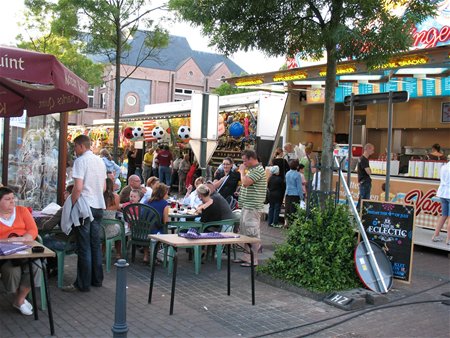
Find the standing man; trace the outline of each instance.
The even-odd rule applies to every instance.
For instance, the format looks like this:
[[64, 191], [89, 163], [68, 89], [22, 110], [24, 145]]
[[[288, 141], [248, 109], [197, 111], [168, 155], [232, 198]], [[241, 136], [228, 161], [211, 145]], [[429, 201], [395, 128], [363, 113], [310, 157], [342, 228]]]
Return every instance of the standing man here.
[[102, 159], [94, 154], [90, 149], [91, 145], [91, 141], [89, 137], [85, 135], [80, 135], [74, 139], [74, 147], [77, 157], [74, 162], [72, 176], [74, 180], [74, 185], [71, 197], [72, 206], [78, 205], [86, 205], [86, 209], [90, 207], [93, 219], [88, 217], [83, 220], [80, 225], [73, 228], [76, 235], [77, 253], [78, 257], [77, 268], [77, 277], [74, 284], [64, 288], [64, 291], [72, 291], [77, 290], [85, 292], [90, 291], [90, 286], [101, 287], [103, 280], [102, 257], [100, 234], [101, 223], [105, 206], [103, 195], [105, 188], [106, 172], [106, 168]]
[[129, 149], [126, 154], [128, 160], [127, 181], [128, 181], [130, 176], [135, 174], [136, 170], [136, 166], [137, 148], [136, 150], [134, 144], [131, 144]]
[[156, 157], [158, 161], [159, 165], [159, 177], [160, 181], [170, 187], [171, 187], [171, 170], [170, 165], [171, 167], [173, 158], [168, 146], [166, 144], [161, 151], [159, 151]]
[[[257, 159], [257, 154], [252, 150], [244, 150], [242, 154], [243, 164], [240, 165], [239, 170], [242, 184], [239, 197], [239, 204], [242, 209], [240, 221], [240, 233], [246, 236], [260, 238], [260, 228], [261, 212], [263, 208], [266, 195], [267, 183], [266, 175], [264, 169]], [[242, 267], [250, 267], [250, 255], [245, 253], [240, 261]], [[259, 245], [253, 245], [252, 250], [254, 253], [254, 265], [258, 265], [258, 257]]]
[[369, 158], [374, 152], [374, 144], [367, 143], [364, 147], [364, 151], [362, 156], [358, 160], [357, 170], [359, 189], [359, 197], [357, 207], [358, 211], [361, 206], [361, 199], [370, 199], [371, 183], [371, 170], [369, 164]]

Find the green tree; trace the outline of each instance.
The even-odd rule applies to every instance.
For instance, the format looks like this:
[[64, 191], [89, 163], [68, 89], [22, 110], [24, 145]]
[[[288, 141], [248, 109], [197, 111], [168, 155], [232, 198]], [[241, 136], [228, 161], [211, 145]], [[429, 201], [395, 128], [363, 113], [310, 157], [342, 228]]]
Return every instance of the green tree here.
[[[227, 54], [242, 50], [246, 51], [255, 48], [274, 56], [299, 54], [303, 58], [319, 59], [326, 54], [326, 81], [322, 136], [322, 164], [321, 187], [323, 191], [331, 191], [332, 172], [331, 168], [333, 163], [332, 150], [335, 120], [335, 106], [336, 66], [338, 61], [351, 57], [366, 61], [369, 66], [379, 65], [389, 57], [408, 49], [412, 43], [411, 27], [435, 12], [436, 1], [422, 0], [260, 0], [169, 0], [169, 8], [177, 11], [181, 18], [201, 27], [202, 33], [210, 37], [211, 45], [215, 45], [219, 50]], [[390, 9], [394, 9], [402, 15], [393, 15]]]
[[[52, 3], [46, 4], [41, 1], [31, 0], [25, 0], [26, 9], [24, 13], [24, 20], [20, 25], [25, 32], [16, 37], [18, 42], [17, 46], [21, 48], [54, 55], [66, 66], [76, 74], [93, 86], [102, 84], [103, 65], [95, 63], [90, 59], [79, 52], [84, 47], [82, 42], [73, 40], [73, 32], [69, 33], [65, 30], [55, 25], [55, 14], [57, 5]], [[66, 13], [67, 16], [73, 15], [73, 11], [67, 10]]]
[[[119, 137], [120, 100], [121, 84], [133, 74], [140, 65], [145, 61], [152, 58], [157, 59], [158, 50], [168, 45], [169, 38], [168, 33], [151, 19], [153, 12], [166, 9], [164, 6], [152, 7], [150, 0], [59, 0], [55, 5], [53, 1], [45, 0], [26, 0], [41, 8], [51, 7], [56, 14], [52, 25], [53, 29], [58, 30], [79, 41], [84, 41], [83, 52], [92, 55], [97, 55], [107, 59], [113, 68], [114, 74], [114, 89], [115, 93], [114, 116], [114, 148], [113, 152], [115, 160], [117, 160]], [[132, 43], [142, 43], [136, 48], [140, 51], [134, 61], [128, 59]], [[142, 42], [136, 42], [132, 39], [139, 28], [145, 36]], [[127, 58], [127, 64], [132, 67], [121, 67], [123, 60]]]
[[237, 94], [251, 91], [251, 90], [243, 88], [238, 88], [233, 86], [228, 83], [222, 83], [220, 86], [212, 90], [212, 93], [220, 96], [224, 96], [233, 94]]
[[[88, 34], [87, 52], [108, 57], [109, 62], [114, 66], [115, 73], [114, 82], [115, 95], [114, 116], [114, 148], [113, 152], [115, 160], [117, 160], [119, 137], [120, 99], [121, 84], [146, 60], [157, 57], [157, 52], [159, 48], [167, 46], [169, 40], [167, 31], [154, 23], [150, 17], [152, 12], [159, 10], [162, 7], [151, 7], [151, 1], [145, 0], [66, 0], [79, 9], [79, 14], [78, 28]], [[128, 55], [134, 35], [140, 26], [146, 29], [144, 41], [140, 48], [140, 53], [133, 64], [134, 68], [127, 71], [121, 72], [121, 63]]]

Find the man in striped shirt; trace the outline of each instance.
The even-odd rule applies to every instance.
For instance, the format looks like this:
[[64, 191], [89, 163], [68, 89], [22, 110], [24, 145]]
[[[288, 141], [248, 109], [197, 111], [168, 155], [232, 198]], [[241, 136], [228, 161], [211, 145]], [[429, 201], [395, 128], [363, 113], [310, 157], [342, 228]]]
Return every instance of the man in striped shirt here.
[[[256, 153], [252, 150], [244, 150], [242, 156], [243, 164], [240, 165], [239, 170], [241, 177], [241, 188], [239, 198], [239, 205], [242, 209], [240, 221], [240, 233], [252, 237], [260, 238], [260, 227], [261, 213], [264, 205], [264, 201], [266, 196], [267, 182], [265, 171], [263, 167], [259, 162]], [[250, 254], [244, 254], [241, 260], [241, 266], [246, 267], [250, 266]], [[254, 264], [258, 266], [258, 259], [257, 255], [259, 250], [259, 245], [254, 245], [252, 249], [254, 253]]]

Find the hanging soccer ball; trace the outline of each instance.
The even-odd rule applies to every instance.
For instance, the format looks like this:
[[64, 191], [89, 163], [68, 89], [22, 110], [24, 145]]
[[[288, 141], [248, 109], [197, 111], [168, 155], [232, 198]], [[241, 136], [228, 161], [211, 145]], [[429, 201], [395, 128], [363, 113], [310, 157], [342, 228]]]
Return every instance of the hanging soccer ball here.
[[133, 128], [129, 127], [128, 127], [124, 129], [123, 132], [125, 138], [129, 139], [133, 138]]
[[144, 135], [144, 129], [141, 127], [135, 127], [132, 132], [133, 134], [133, 138], [142, 138]]
[[165, 134], [165, 130], [162, 127], [158, 126], [154, 128], [152, 132], [152, 136], [159, 140], [161, 140]]
[[183, 140], [189, 139], [190, 137], [190, 127], [188, 126], [180, 126], [178, 130], [178, 137]]

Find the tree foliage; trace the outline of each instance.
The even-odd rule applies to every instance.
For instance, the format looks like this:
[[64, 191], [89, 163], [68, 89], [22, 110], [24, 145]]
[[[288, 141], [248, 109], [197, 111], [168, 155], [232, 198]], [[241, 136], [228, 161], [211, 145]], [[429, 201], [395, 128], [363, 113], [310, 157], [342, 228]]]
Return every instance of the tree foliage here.
[[[105, 62], [109, 62], [113, 66], [115, 99], [114, 110], [115, 123], [114, 134], [114, 156], [117, 161], [119, 134], [120, 98], [121, 84], [145, 61], [152, 58], [157, 58], [158, 49], [168, 45], [169, 37], [167, 31], [154, 22], [151, 17], [153, 12], [165, 8], [152, 6], [150, 0], [60, 0], [56, 2], [49, 0], [26, 0], [27, 6], [36, 13], [52, 18], [49, 28], [52, 32], [58, 32], [59, 36], [69, 37], [71, 42], [80, 42], [76, 45], [84, 54], [96, 55]], [[123, 67], [122, 61], [129, 57], [129, 52], [133, 43], [141, 45], [134, 46], [139, 52], [133, 64], [127, 59], [129, 67]], [[143, 40], [135, 41], [134, 37], [139, 28], [144, 36]]]
[[[435, 1], [423, 0], [283, 0], [169, 0], [169, 8], [176, 10], [181, 18], [199, 26], [204, 34], [210, 37], [210, 43], [226, 54], [234, 53], [239, 50], [259, 49], [269, 55], [275, 56], [300, 54], [302, 58], [319, 59], [326, 55], [327, 59], [327, 68], [323, 122], [322, 165], [321, 186], [324, 191], [331, 191], [332, 146], [334, 133], [335, 76], [337, 61], [349, 58], [355, 58], [366, 61], [370, 67], [380, 64], [389, 57], [410, 47], [412, 42], [411, 27], [435, 12]], [[398, 15], [393, 15], [390, 10], [395, 10]]]
[[[76, 74], [93, 86], [102, 84], [103, 65], [97, 64], [80, 52], [83, 47], [83, 42], [73, 40], [74, 31], [69, 32], [66, 28], [57, 27], [56, 18], [57, 4], [53, 3], [46, 3], [41, 0], [25, 0], [26, 9], [23, 22], [21, 23], [24, 33], [20, 34], [16, 37], [18, 41], [17, 47], [54, 55], [66, 66]], [[66, 10], [66, 16], [73, 15], [74, 11]]]
[[212, 90], [212, 93], [220, 96], [224, 96], [228, 95], [235, 94], [243, 93], [251, 91], [250, 89], [240, 88], [239, 88], [233, 86], [228, 83], [222, 83], [220, 86]]

